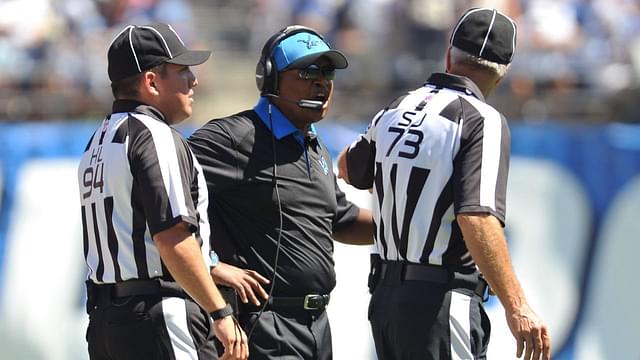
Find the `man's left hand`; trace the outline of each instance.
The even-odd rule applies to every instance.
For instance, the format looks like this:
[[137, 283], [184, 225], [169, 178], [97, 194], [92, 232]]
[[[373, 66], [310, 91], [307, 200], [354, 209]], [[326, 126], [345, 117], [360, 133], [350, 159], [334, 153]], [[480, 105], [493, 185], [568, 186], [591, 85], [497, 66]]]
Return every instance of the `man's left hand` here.
[[261, 306], [258, 297], [268, 300], [268, 294], [263, 288], [261, 284], [270, 284], [269, 280], [253, 270], [243, 269], [221, 262], [211, 270], [211, 275], [215, 283], [231, 287], [235, 289], [242, 302], [246, 304], [250, 301], [257, 306]]

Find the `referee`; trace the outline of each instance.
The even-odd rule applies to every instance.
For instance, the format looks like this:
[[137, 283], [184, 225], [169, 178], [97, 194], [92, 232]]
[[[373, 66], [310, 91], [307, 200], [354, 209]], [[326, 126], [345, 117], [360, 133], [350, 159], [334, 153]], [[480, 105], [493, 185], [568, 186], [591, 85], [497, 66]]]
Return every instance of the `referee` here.
[[87, 311], [90, 318], [87, 335], [89, 357], [94, 360], [153, 359], [218, 359], [213, 343], [213, 333], [224, 344], [227, 358], [244, 359], [248, 356], [246, 337], [231, 315], [232, 310], [224, 301], [213, 282], [204, 259], [209, 259], [209, 228], [207, 216], [207, 191], [201, 168], [182, 137], [171, 126], [191, 116], [193, 96], [197, 81], [189, 66], [201, 64], [209, 58], [211, 52], [187, 50], [174, 29], [164, 23], [146, 26], [127, 25], [115, 38], [108, 49], [108, 74], [115, 99], [112, 113], [103, 120], [87, 145], [78, 170], [83, 228], [84, 255], [88, 268], [87, 293]]
[[446, 56], [446, 73], [433, 73], [425, 85], [402, 96], [376, 115], [367, 131], [339, 156], [339, 175], [356, 187], [364, 189], [373, 187], [377, 250], [381, 260], [371, 273], [374, 280], [370, 309], [370, 321], [379, 359], [485, 359], [491, 326], [482, 305], [487, 289], [487, 280], [505, 308], [507, 323], [517, 342], [517, 356], [527, 359], [550, 359], [550, 339], [547, 328], [530, 307], [512, 267], [504, 234], [506, 191], [510, 146], [510, 134], [505, 117], [484, 102], [503, 78], [512, 59], [516, 40], [516, 26], [510, 18], [495, 10], [475, 7], [467, 11], [455, 25]]

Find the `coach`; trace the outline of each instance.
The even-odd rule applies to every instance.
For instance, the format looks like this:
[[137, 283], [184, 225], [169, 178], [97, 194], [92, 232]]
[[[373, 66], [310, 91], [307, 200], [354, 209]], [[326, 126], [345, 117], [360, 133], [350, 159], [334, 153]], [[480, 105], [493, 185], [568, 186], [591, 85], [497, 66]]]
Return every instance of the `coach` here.
[[[336, 282], [333, 258], [333, 240], [354, 244], [371, 244], [373, 236], [371, 212], [348, 202], [337, 184], [329, 152], [314, 130], [312, 124], [326, 117], [333, 93], [333, 81], [337, 70], [348, 66], [344, 54], [332, 49], [314, 29], [298, 26], [290, 26], [276, 33], [266, 42], [257, 65], [256, 80], [261, 96], [254, 108], [220, 119], [210, 121], [192, 135], [189, 142], [202, 166], [211, 198], [209, 210], [215, 249], [222, 261], [211, 271], [216, 282], [233, 287], [241, 296], [240, 321], [248, 334], [252, 359], [291, 359], [328, 360], [332, 358], [331, 333], [325, 308]], [[265, 287], [271, 294], [267, 302], [258, 302], [266, 297]]]

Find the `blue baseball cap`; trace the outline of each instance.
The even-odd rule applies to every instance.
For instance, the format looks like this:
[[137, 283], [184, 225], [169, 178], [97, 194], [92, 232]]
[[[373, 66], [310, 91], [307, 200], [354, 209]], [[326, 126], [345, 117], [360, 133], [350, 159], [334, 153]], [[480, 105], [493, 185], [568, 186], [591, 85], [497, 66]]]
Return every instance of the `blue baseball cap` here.
[[331, 49], [327, 43], [319, 37], [313, 34], [306, 32], [301, 32], [288, 37], [278, 44], [273, 51], [273, 58], [275, 61], [277, 70], [281, 71], [289, 69], [303, 69], [314, 63], [317, 59], [323, 56], [329, 59], [336, 69], [343, 69], [347, 67], [348, 63], [344, 54], [337, 50]]

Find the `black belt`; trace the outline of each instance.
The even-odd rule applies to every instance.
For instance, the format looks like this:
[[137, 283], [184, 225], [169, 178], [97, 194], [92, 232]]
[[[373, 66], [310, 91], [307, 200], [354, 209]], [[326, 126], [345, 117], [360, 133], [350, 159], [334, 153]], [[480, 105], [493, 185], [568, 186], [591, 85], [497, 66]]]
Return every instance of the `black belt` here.
[[[308, 295], [297, 297], [273, 297], [269, 298], [266, 309], [277, 310], [298, 310], [315, 311], [324, 310], [329, 303], [330, 299], [330, 294], [308, 294]], [[241, 304], [241, 310], [247, 312], [252, 312], [259, 311], [260, 307], [252, 304]]]
[[273, 308], [295, 308], [307, 310], [321, 310], [326, 308], [329, 303], [330, 299], [330, 295], [326, 294], [323, 295], [319, 294], [309, 294], [302, 297], [272, 297], [269, 301], [269, 306]]
[[447, 285], [450, 289], [463, 288], [471, 290], [486, 301], [488, 298], [488, 284], [481, 274], [477, 272], [466, 274], [450, 270], [443, 267], [410, 263], [402, 261], [382, 261], [380, 268], [380, 275], [381, 279], [396, 278], [405, 281], [421, 281], [430, 282]]
[[88, 279], [85, 283], [87, 288], [87, 310], [90, 310], [100, 302], [108, 301], [117, 298], [145, 295], [161, 295], [166, 296], [187, 298], [188, 296], [180, 286], [176, 282], [159, 279], [146, 279], [144, 280], [131, 280], [115, 283], [96, 284], [92, 281]]

